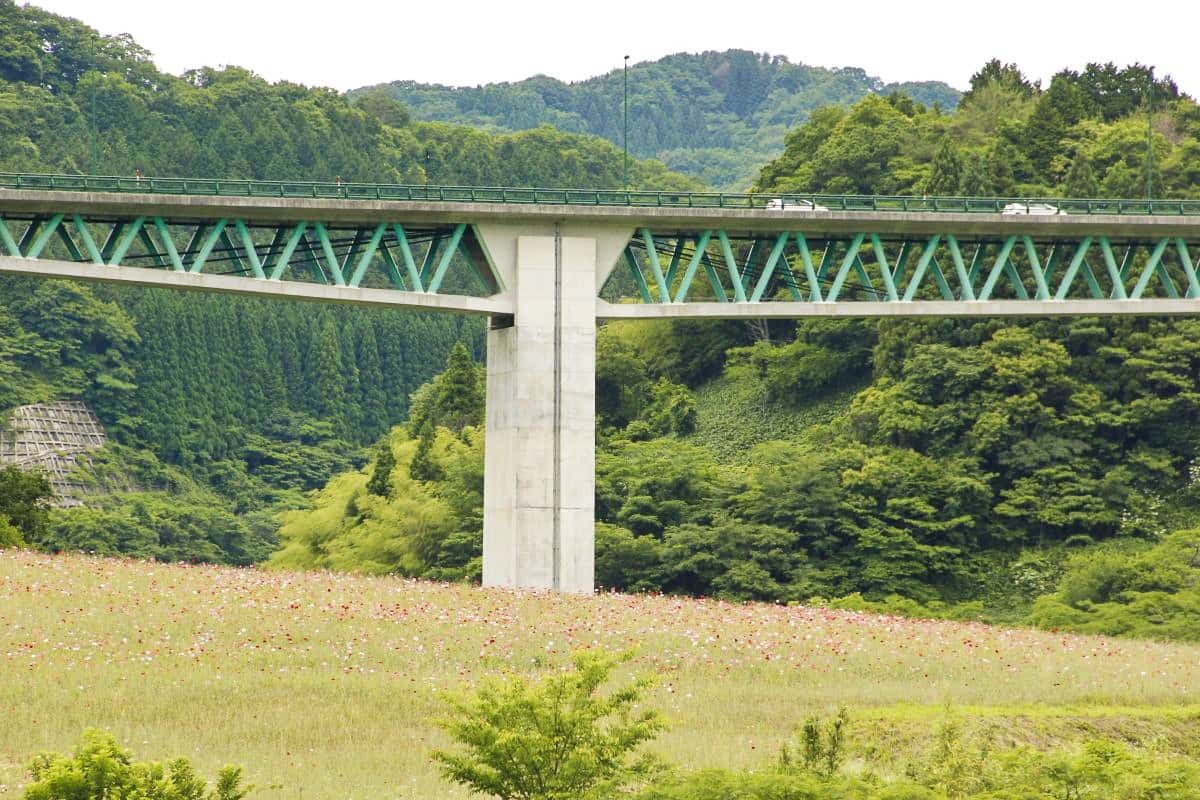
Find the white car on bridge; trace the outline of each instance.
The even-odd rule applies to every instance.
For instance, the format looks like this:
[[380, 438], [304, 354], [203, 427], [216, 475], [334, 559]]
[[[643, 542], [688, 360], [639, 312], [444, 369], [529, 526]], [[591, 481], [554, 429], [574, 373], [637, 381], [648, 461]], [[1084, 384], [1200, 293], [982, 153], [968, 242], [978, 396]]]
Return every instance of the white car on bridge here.
[[827, 207], [820, 205], [808, 200], [801, 199], [779, 198], [768, 200], [764, 208], [769, 211], [796, 212], [800, 213], [809, 212], [819, 212], [830, 211]]
[[1002, 215], [1034, 215], [1045, 216], [1066, 215], [1067, 213], [1056, 206], [1046, 203], [1024, 203], [1017, 202], [1006, 204], [1002, 211]]

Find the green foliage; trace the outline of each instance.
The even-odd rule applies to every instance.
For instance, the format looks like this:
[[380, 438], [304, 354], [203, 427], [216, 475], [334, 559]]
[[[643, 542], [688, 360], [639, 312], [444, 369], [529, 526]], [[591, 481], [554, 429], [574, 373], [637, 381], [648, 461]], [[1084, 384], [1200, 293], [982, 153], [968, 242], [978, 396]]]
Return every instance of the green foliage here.
[[807, 717], [797, 738], [795, 754], [785, 742], [780, 751], [780, 765], [783, 770], [800, 769], [824, 778], [830, 778], [838, 772], [846, 757], [846, 730], [849, 718], [847, 710], [842, 706], [833, 718], [823, 725], [819, 716], [813, 715]]
[[[849, 735], [849, 719], [844, 711], [824, 726], [817, 717], [810, 717], [798, 735], [795, 747], [784, 746], [778, 766], [750, 773], [709, 769], [663, 778], [637, 795], [640, 800], [715, 800], [734, 797], [749, 800], [1005, 800], [1119, 798], [1182, 800], [1193, 795], [1195, 782], [1200, 776], [1200, 767], [1193, 758], [1162, 754], [1153, 746], [1139, 750], [1107, 738], [1092, 738], [1079, 747], [1017, 747], [997, 748], [989, 730], [967, 732], [957, 720], [949, 719], [939, 726], [923, 753], [898, 750], [893, 739]], [[853, 768], [841, 768], [842, 758], [855, 761]]]
[[[785, 130], [803, 121], [813, 110], [827, 104], [847, 104], [873, 93], [903, 92], [921, 102], [950, 110], [957, 103], [958, 93], [942, 82], [887, 84], [857, 68], [828, 69], [789, 63], [786, 58], [737, 50], [696, 54], [676, 54], [651, 62], [630, 64], [628, 78], [629, 149], [632, 154], [659, 159], [672, 168], [720, 189], [746, 186], [755, 167], [778, 150]], [[519, 131], [548, 125], [563, 131], [595, 134], [620, 147], [624, 139], [622, 120], [623, 72], [616, 71], [570, 85], [542, 75], [518, 82], [474, 87], [450, 87], [403, 81], [356, 90], [359, 105], [385, 91], [403, 102], [417, 119], [465, 124], [489, 130]], [[635, 175], [634, 187], [645, 186]]]
[[[601, 326], [598, 335], [598, 347], [622, 348], [634, 355], [637, 369], [646, 369], [650, 378], [664, 377], [693, 388], [720, 375], [726, 361], [726, 351], [731, 347], [747, 344], [757, 340], [758, 326], [738, 322], [714, 320], [643, 320], [610, 322]], [[616, 354], [611, 349], [604, 351], [607, 359]], [[774, 326], [768, 326], [768, 331], [776, 330]]]
[[477, 426], [482, 423], [484, 415], [484, 388], [486, 376], [482, 368], [476, 364], [464, 343], [458, 341], [450, 350], [446, 363], [446, 368], [429, 383], [421, 386], [413, 395], [409, 418], [410, 426], [415, 430], [420, 430], [427, 426], [448, 428], [458, 433], [468, 426]]
[[411, 114], [408, 108], [401, 102], [392, 97], [386, 91], [375, 91], [362, 94], [355, 98], [355, 106], [373, 116], [385, 125], [396, 127], [403, 127], [411, 123]]
[[637, 751], [665, 728], [657, 712], [640, 708], [649, 680], [641, 677], [624, 686], [604, 691], [619, 660], [585, 650], [574, 655], [572, 671], [551, 675], [534, 684], [515, 676], [483, 683], [473, 694], [451, 699], [452, 714], [442, 725], [461, 749], [454, 751], [435, 750], [432, 757], [448, 780], [468, 787], [473, 792], [506, 800], [572, 800], [576, 798], [607, 798], [651, 774], [656, 760]]
[[[17, 402], [33, 402], [57, 395], [82, 398], [98, 410], [100, 418], [120, 432], [133, 426], [134, 369], [129, 362], [140, 340], [131, 317], [115, 304], [98, 299], [90, 288], [64, 281], [9, 279], [0, 284], [0, 295], [11, 318], [0, 317], [0, 325], [13, 340], [0, 347], [0, 356], [9, 362], [9, 369], [0, 369], [0, 382], [8, 373], [7, 385], [0, 384], [0, 395]], [[27, 373], [35, 375], [33, 391], [29, 391]]]
[[[894, 97], [868, 96], [847, 109], [831, 106], [814, 110], [808, 120], [788, 133], [783, 153], [762, 167], [755, 184], [756, 190], [831, 193], [963, 195], [1001, 196], [1019, 194], [1101, 197], [1140, 197], [1145, 187], [1146, 108], [1149, 68], [1138, 64], [1121, 69], [1112, 64], [1090, 64], [1080, 73], [1067, 70], [1056, 74], [1046, 89], [1028, 81], [1015, 65], [992, 60], [977, 73], [953, 116]], [[1192, 171], [1181, 165], [1200, 148], [1195, 120], [1197, 106], [1168, 79], [1155, 81], [1154, 190], [1157, 197], [1190, 197]]]
[[636, 441], [617, 439], [597, 455], [596, 478], [596, 513], [598, 519], [625, 526], [637, 534], [661, 534], [666, 527], [685, 522], [709, 520], [718, 484], [718, 469], [710, 454], [701, 448], [667, 439]]
[[797, 322], [794, 341], [782, 344], [760, 341], [748, 347], [731, 349], [728, 354], [729, 373], [736, 378], [759, 383], [766, 389], [766, 400], [794, 407], [822, 394], [862, 379], [870, 367], [872, 349], [875, 343], [874, 325], [861, 320], [838, 320], [818, 323], [806, 321]]
[[377, 574], [394, 573], [448, 579], [478, 579], [480, 566], [483, 457], [481, 432], [469, 427], [456, 434], [445, 428], [437, 429], [428, 448], [428, 459], [441, 477], [436, 479], [419, 479], [412, 470], [420, 443], [408, 437], [403, 428], [396, 428], [379, 446], [392, 448], [395, 465], [390, 472], [392, 489], [387, 497], [366, 491], [370, 479], [366, 470], [338, 475], [310, 497], [307, 507], [281, 513], [280, 550], [270, 557], [269, 565], [286, 568], [328, 568]]
[[276, 545], [273, 531], [265, 535], [246, 519], [235, 515], [202, 493], [190, 495], [169, 495], [151, 492], [132, 492], [112, 496], [99, 506], [55, 510], [51, 512], [46, 533], [29, 541], [44, 550], [75, 550], [110, 556], [120, 555], [164, 561], [211, 562], [247, 565], [264, 559]]
[[649, 401], [642, 415], [645, 420], [648, 431], [654, 436], [684, 435], [694, 431], [696, 422], [695, 400], [691, 392], [684, 386], [672, 383], [665, 378], [661, 378], [651, 386]]
[[444, 477], [441, 467], [434, 456], [435, 438], [435, 430], [432, 424], [427, 421], [421, 426], [417, 447], [410, 466], [410, 472], [413, 478], [420, 481], [437, 481]]
[[697, 418], [696, 431], [687, 438], [690, 443], [703, 445], [721, 463], [744, 464], [749, 461], [756, 445], [822, 428], [841, 416], [855, 393], [854, 386], [809, 398], [796, 398], [796, 402], [782, 403], [769, 400], [761, 383], [727, 375], [707, 383], [696, 390]]
[[6, 516], [0, 514], [0, 549], [22, 547], [25, 543], [21, 531], [12, 524]]
[[1112, 547], [1092, 548], [1068, 558], [1056, 592], [1039, 598], [1033, 605], [1029, 620], [1042, 627], [1062, 628], [1081, 632], [1192, 640], [1200, 639], [1200, 529], [1174, 531], [1153, 547], [1133, 552]]
[[906, 773], [921, 784], [935, 790], [948, 797], [968, 797], [979, 796], [989, 789], [995, 788], [997, 765], [990, 757], [989, 742], [985, 739], [978, 741], [969, 740], [958, 721], [948, 719], [939, 725], [924, 757], [908, 763]]
[[[389, 440], [385, 438], [377, 450], [377, 454], [367, 486], [368, 493], [385, 498], [390, 496], [392, 489], [392, 481], [391, 474], [396, 465], [394, 451]], [[422, 438], [422, 446], [426, 440]]]
[[599, 427], [611, 433], [625, 428], [630, 438], [639, 439], [686, 434], [695, 430], [696, 410], [694, 397], [687, 388], [660, 375], [655, 382], [652, 370], [641, 352], [635, 330], [609, 324], [601, 329], [597, 338], [596, 410]]
[[0, 470], [0, 521], [0, 547], [18, 546], [25, 542], [35, 542], [45, 534], [47, 522], [47, 502], [55, 495], [45, 474], [40, 471], [25, 471], [16, 466], [7, 466]]
[[215, 785], [211, 792], [186, 758], [177, 758], [166, 764], [134, 761], [130, 752], [122, 748], [111, 735], [95, 730], [87, 730], [71, 756], [45, 752], [34, 758], [29, 768], [33, 781], [25, 787], [24, 800], [95, 800], [99, 798], [127, 798], [133, 800], [243, 800], [251, 790], [241, 786], [242, 768], [227, 766], [220, 771]]

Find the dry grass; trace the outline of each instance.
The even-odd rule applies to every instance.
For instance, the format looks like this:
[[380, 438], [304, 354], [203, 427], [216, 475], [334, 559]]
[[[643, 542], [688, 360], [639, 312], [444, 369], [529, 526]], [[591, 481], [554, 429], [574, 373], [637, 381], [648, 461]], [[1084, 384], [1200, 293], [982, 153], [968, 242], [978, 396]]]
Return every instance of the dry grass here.
[[260, 797], [347, 798], [462, 797], [440, 780], [426, 758], [430, 747], [445, 743], [434, 724], [444, 692], [498, 672], [534, 673], [562, 665], [573, 648], [640, 649], [633, 669], [657, 671], [661, 682], [649, 702], [667, 712], [673, 727], [657, 746], [669, 759], [686, 766], [755, 766], [770, 758], [807, 714], [845, 704], [864, 722], [907, 725], [955, 705], [977, 716], [1080, 720], [1131, 719], [1134, 730], [1161, 719], [1171, 730], [1200, 719], [1200, 647], [996, 629], [981, 625], [907, 620], [818, 609], [617, 595], [584, 598], [541, 595], [326, 573], [301, 574], [144, 563], [4, 551], [0, 561], [0, 798], [18, 797], [27, 755], [42, 749], [67, 750], [88, 725], [110, 730], [143, 758], [189, 755], [210, 775], [223, 763], [243, 764]]

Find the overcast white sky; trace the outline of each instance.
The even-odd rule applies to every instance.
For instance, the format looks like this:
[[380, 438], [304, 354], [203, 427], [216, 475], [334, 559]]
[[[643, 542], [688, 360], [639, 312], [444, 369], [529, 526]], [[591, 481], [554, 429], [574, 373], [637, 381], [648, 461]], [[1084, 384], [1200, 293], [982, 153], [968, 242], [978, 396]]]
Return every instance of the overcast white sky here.
[[1155, 4], [1110, 0], [847, 0], [768, 2], [753, 0], [658, 2], [651, 0], [556, 0], [448, 0], [434, 1], [310, 0], [38, 0], [32, 4], [82, 20], [106, 34], [127, 32], [152, 52], [159, 67], [174, 74], [198, 66], [240, 65], [268, 78], [344, 89], [400, 79], [460, 85], [519, 80], [541, 72], [571, 82], [619, 68], [626, 53], [634, 64], [677, 52], [737, 48], [786, 55], [791, 61], [826, 67], [857, 66], [887, 81], [938, 79], [964, 89], [972, 73], [992, 56], [1018, 63], [1030, 77], [1044, 79], [1065, 66], [1080, 68], [1089, 61], [1153, 63], [1193, 96], [1200, 94], [1200, 1], [1184, 0]]

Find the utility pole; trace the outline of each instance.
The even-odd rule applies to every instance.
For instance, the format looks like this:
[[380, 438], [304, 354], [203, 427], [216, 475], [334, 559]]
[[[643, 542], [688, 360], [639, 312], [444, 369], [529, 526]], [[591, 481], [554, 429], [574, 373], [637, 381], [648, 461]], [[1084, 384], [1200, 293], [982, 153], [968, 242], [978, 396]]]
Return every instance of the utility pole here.
[[97, 175], [97, 140], [96, 117], [96, 83], [100, 74], [97, 56], [96, 40], [94, 37], [91, 41], [92, 59], [92, 67], [96, 74], [92, 82], [90, 97], [89, 144], [89, 175]]
[[1153, 90], [1154, 86], [1153, 67], [1151, 66], [1148, 73], [1147, 96], [1148, 123], [1146, 153], [1146, 200], [1152, 200], [1152, 181], [1153, 159], [1152, 145], [1153, 135]]
[[629, 55], [624, 55], [624, 82], [623, 105], [624, 134], [623, 137], [623, 166], [624, 188], [627, 193], [629, 189], [628, 139], [628, 65]]

